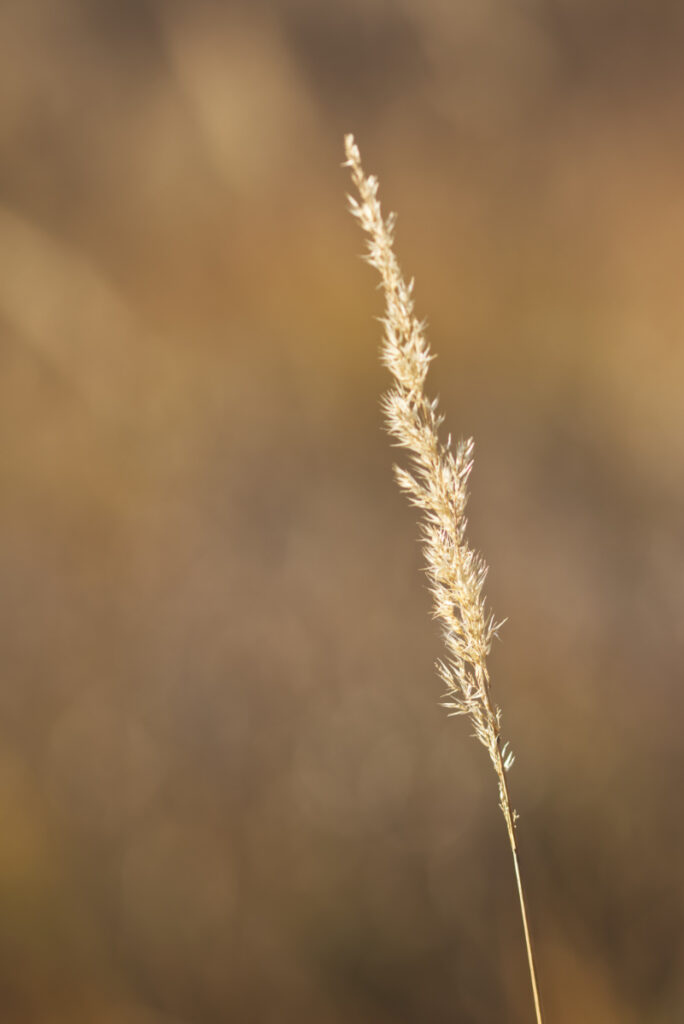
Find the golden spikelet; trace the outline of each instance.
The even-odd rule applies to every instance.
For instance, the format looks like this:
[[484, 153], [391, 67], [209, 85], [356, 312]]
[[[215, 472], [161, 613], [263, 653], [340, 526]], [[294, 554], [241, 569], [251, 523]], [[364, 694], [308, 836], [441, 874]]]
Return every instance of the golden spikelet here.
[[483, 591], [488, 569], [483, 559], [470, 548], [465, 536], [466, 525], [467, 483], [473, 462], [473, 440], [460, 441], [452, 451], [451, 436], [443, 443], [438, 434], [443, 421], [436, 399], [429, 399], [423, 389], [432, 357], [422, 323], [415, 317], [412, 297], [413, 283], [404, 280], [393, 248], [395, 215], [383, 216], [378, 196], [378, 178], [365, 175], [354, 136], [345, 136], [346, 163], [360, 198], [349, 197], [350, 209], [367, 235], [367, 261], [379, 271], [385, 302], [382, 358], [394, 380], [382, 403], [388, 430], [397, 445], [408, 452], [410, 469], [395, 466], [396, 479], [414, 506], [421, 510], [421, 530], [435, 617], [442, 623], [446, 655], [436, 666], [447, 689], [443, 703], [451, 715], [467, 715], [473, 724], [475, 735], [487, 749], [498, 779], [499, 801], [506, 823], [514, 863], [537, 1020], [541, 1024], [541, 1009], [519, 866], [516, 835], [516, 815], [511, 805], [505, 776], [514, 758], [500, 736], [500, 712], [492, 703], [486, 659], [499, 625], [487, 608]]

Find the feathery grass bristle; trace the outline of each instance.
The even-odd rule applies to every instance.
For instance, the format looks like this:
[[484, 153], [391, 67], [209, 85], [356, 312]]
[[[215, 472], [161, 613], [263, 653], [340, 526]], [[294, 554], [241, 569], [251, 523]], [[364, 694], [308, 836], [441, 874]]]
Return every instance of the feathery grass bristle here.
[[394, 379], [382, 402], [387, 428], [397, 446], [407, 451], [409, 468], [395, 466], [395, 478], [413, 506], [421, 510], [421, 533], [435, 617], [441, 624], [446, 654], [437, 664], [437, 671], [447, 690], [442, 703], [450, 715], [465, 715], [471, 720], [476, 738], [486, 747], [497, 776], [500, 806], [506, 823], [514, 864], [537, 1022], [542, 1024], [541, 1007], [519, 864], [516, 834], [517, 813], [511, 807], [506, 776], [515, 759], [507, 743], [501, 744], [500, 732], [501, 712], [492, 704], [487, 658], [499, 625], [485, 604], [484, 587], [488, 570], [485, 561], [469, 545], [466, 538], [467, 483], [473, 464], [473, 439], [462, 440], [453, 448], [450, 434], [444, 443], [438, 434], [443, 422], [437, 400], [426, 397], [425, 384], [432, 356], [425, 335], [424, 324], [413, 314], [413, 281], [405, 282], [394, 249], [395, 214], [384, 217], [378, 197], [378, 178], [364, 174], [359, 151], [352, 135], [345, 136], [346, 162], [359, 198], [349, 197], [350, 210], [368, 237], [366, 259], [379, 272], [385, 301], [382, 360]]

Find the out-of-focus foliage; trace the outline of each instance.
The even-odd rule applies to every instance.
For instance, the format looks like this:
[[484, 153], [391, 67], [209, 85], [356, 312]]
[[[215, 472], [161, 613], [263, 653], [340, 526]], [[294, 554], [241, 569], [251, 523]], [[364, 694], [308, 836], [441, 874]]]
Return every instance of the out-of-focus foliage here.
[[530, 1002], [509, 855], [486, 761], [461, 724], [442, 717], [433, 662], [438, 653], [411, 515], [395, 492], [377, 399], [386, 379], [377, 361], [379, 298], [344, 203], [343, 132], [355, 131], [369, 169], [381, 173], [385, 202], [401, 211], [396, 244], [439, 357], [430, 375], [452, 428], [477, 438], [470, 533], [493, 567], [487, 589], [497, 614], [510, 616], [490, 666], [517, 760], [512, 775], [547, 1013], [554, 1024], [670, 1023], [683, 1017], [681, 749], [684, 577], [684, 305], [680, 266], [684, 239], [684, 17], [677, 4], [570, 0], [435, 0], [223, 3], [204, 0], [5, 0], [0, 9], [0, 666], [0, 1016], [4, 1024], [405, 1023], [528, 1021]]

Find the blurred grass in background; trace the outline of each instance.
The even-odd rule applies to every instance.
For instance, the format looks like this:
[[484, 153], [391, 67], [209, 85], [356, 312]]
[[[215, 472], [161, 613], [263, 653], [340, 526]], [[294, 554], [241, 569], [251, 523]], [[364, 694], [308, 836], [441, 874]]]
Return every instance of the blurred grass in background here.
[[4, 1024], [295, 1024], [528, 1021], [530, 1007], [512, 872], [486, 757], [438, 708], [437, 637], [430, 621], [413, 517], [395, 491], [377, 401], [386, 379], [377, 362], [379, 298], [344, 203], [343, 132], [355, 131], [368, 169], [380, 174], [386, 207], [399, 210], [398, 250], [439, 358], [431, 373], [452, 430], [477, 438], [470, 534], [492, 566], [488, 592], [497, 615], [510, 616], [491, 668], [517, 762], [512, 776], [547, 1013], [553, 1023], [675, 1022], [684, 1016], [682, 844], [684, 603], [684, 301], [681, 277], [684, 242], [684, 15], [676, 3], [468, 0], [210, 2], [206, 0], [6, 0], [0, 9], [1, 652], [0, 729], [0, 1014]]

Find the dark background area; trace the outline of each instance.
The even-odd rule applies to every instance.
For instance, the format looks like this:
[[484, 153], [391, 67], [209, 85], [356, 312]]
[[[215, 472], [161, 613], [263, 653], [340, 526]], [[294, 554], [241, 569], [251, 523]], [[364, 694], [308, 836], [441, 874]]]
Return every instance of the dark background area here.
[[484, 1024], [533, 1020], [512, 871], [492, 768], [464, 722], [443, 716], [433, 664], [441, 649], [422, 574], [415, 518], [395, 489], [378, 403], [387, 378], [377, 360], [381, 298], [345, 201], [342, 134], [355, 132], [367, 170], [379, 174], [384, 207], [399, 211], [397, 248], [437, 357], [429, 378], [453, 433], [476, 436], [469, 536], [490, 562], [489, 601], [506, 623], [490, 664], [516, 763], [511, 775], [548, 1024], [670, 1024], [684, 1019], [682, 752], [684, 610], [684, 14], [680, 4], [591, 0], [367, 0], [224, 3], [201, 0], [3, 0], [0, 16], [0, 1004], [2, 1024]]

